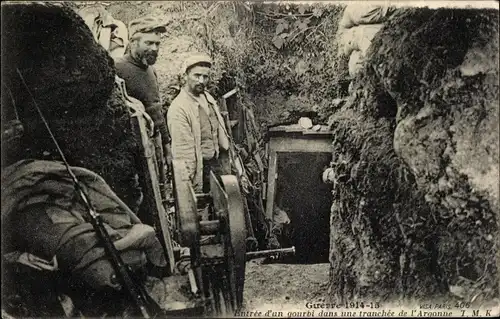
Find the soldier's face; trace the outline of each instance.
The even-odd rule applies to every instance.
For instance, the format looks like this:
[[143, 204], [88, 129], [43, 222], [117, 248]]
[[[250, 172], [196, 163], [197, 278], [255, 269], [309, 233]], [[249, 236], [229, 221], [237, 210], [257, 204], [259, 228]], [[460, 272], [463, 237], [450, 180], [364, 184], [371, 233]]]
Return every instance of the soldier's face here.
[[186, 77], [186, 82], [188, 90], [193, 94], [198, 95], [204, 92], [209, 80], [209, 76], [210, 68], [207, 66], [195, 66], [188, 70]]
[[142, 33], [136, 37], [133, 48], [135, 57], [139, 59], [146, 65], [152, 65], [156, 62], [158, 55], [160, 43], [161, 38], [159, 33]]

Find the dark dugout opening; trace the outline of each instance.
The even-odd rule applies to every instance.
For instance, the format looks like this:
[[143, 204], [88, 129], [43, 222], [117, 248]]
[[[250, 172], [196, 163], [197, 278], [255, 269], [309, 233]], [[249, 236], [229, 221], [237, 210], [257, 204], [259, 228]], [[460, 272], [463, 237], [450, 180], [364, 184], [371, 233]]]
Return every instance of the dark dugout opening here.
[[295, 256], [285, 258], [283, 261], [289, 263], [328, 263], [330, 234], [330, 213], [332, 202], [331, 186], [322, 182], [322, 173], [331, 160], [331, 153], [285, 152], [287, 153], [278, 153], [277, 166], [278, 177], [276, 181], [276, 205], [287, 212], [291, 223], [285, 228], [282, 240], [283, 247], [295, 246], [296, 250]]

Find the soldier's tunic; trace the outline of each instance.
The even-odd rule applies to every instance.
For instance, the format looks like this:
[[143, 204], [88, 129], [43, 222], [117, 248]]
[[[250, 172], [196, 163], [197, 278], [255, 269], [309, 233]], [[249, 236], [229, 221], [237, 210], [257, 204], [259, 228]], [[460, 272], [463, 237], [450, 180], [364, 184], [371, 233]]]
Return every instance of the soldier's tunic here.
[[210, 110], [210, 114], [206, 113], [199, 100], [189, 93], [185, 89], [181, 89], [179, 95], [172, 101], [167, 114], [167, 120], [168, 128], [171, 138], [172, 154], [173, 160], [181, 160], [186, 163], [188, 174], [191, 181], [196, 192], [203, 192], [203, 187], [204, 165], [203, 161], [205, 160], [205, 172], [207, 172], [207, 167], [212, 164], [217, 165], [211, 162], [216, 161], [219, 156], [221, 149], [228, 150], [229, 146], [228, 134], [223, 124], [224, 121], [214, 98], [207, 92], [204, 93], [207, 103], [206, 109]]

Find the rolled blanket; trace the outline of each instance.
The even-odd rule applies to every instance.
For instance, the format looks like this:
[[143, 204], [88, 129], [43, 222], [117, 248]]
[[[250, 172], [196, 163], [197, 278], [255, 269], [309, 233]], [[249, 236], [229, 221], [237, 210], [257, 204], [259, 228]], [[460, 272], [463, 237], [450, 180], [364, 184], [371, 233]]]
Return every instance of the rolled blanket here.
[[[78, 274], [93, 286], [117, 286], [109, 279], [115, 274], [103, 248], [88, 218], [88, 212], [79, 199], [64, 163], [52, 161], [24, 160], [7, 167], [2, 173], [2, 208], [1, 212], [2, 224], [2, 241], [7, 248], [2, 253], [15, 250], [30, 253], [49, 260], [56, 255], [60, 269]], [[142, 223], [137, 217], [116, 195], [101, 177], [92, 171], [79, 167], [70, 167], [84, 188], [94, 208], [102, 217], [104, 225], [125, 261], [135, 268], [144, 266], [147, 258], [154, 266], [165, 267], [166, 263], [162, 248], [153, 228]]]

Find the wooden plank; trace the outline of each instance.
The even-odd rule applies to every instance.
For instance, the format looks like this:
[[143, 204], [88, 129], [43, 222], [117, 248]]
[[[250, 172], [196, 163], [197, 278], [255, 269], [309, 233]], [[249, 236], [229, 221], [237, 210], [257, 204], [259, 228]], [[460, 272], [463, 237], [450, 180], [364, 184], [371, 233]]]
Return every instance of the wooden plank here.
[[[237, 117], [239, 124], [235, 129], [236, 133], [235, 140], [238, 143], [242, 143], [245, 139], [246, 138], [248, 143], [252, 140], [252, 136], [246, 136], [246, 133], [251, 134], [251, 131], [246, 129], [246, 127], [248, 124], [245, 112], [245, 110], [244, 106], [240, 104], [237, 100], [235, 104]], [[250, 148], [250, 152], [252, 146], [248, 145]]]
[[172, 160], [172, 166], [174, 182], [173, 184], [176, 205], [177, 227], [180, 233], [179, 240], [181, 245], [185, 247], [191, 247], [198, 244], [200, 239], [200, 235], [197, 208], [197, 198], [189, 179], [188, 173], [185, 167], [185, 162], [178, 160]]
[[324, 139], [298, 138], [300, 137], [295, 138], [285, 137], [280, 136], [271, 138], [269, 145], [270, 149], [274, 152], [306, 152], [304, 153], [313, 152], [324, 152], [326, 153], [333, 152], [333, 148], [331, 139]]
[[259, 152], [258, 151], [260, 150], [256, 150], [254, 153], [254, 158], [258, 166], [260, 172], [262, 173], [264, 170], [264, 165], [260, 156]]
[[236, 88], [232, 90], [223, 95], [223, 99], [227, 99], [238, 92], [239, 90], [240, 89]]
[[156, 211], [155, 205], [154, 194], [152, 187], [151, 179], [147, 165], [148, 157], [151, 157], [154, 152], [148, 143], [144, 144], [144, 138], [142, 137], [140, 121], [133, 115], [132, 120], [131, 118], [132, 126], [138, 138], [137, 142], [138, 146], [140, 155], [139, 160], [140, 171], [139, 171], [143, 196], [143, 200], [141, 204], [140, 210], [138, 214], [142, 222], [148, 224], [152, 226], [154, 225], [154, 220], [150, 212]]
[[320, 129], [320, 130], [316, 131], [313, 129], [308, 129], [304, 128], [298, 124], [292, 124], [290, 125], [280, 125], [269, 128], [269, 132], [284, 132], [282, 131], [293, 132], [332, 132], [329, 130], [329, 126], [325, 125], [319, 125]]
[[212, 178], [213, 171], [210, 176], [210, 191], [214, 205], [216, 218], [221, 219], [221, 215], [224, 219], [227, 214], [228, 197], [225, 191], [222, 186], [216, 178]]
[[141, 141], [139, 144], [143, 155], [142, 160], [143, 177], [145, 178], [144, 188], [144, 197], [147, 202], [147, 207], [152, 215], [157, 217], [159, 219], [164, 247], [166, 256], [169, 263], [170, 270], [174, 273], [175, 267], [175, 260], [172, 239], [166, 211], [163, 205], [163, 200], [157, 175], [158, 171], [156, 157], [155, 146], [149, 137], [145, 121], [139, 113], [135, 113], [132, 117], [132, 121], [134, 126], [140, 135]]
[[303, 135], [321, 135], [332, 136], [332, 132], [330, 131], [311, 131], [307, 130], [302, 132]]
[[271, 147], [270, 150], [269, 166], [268, 173], [267, 191], [266, 202], [266, 217], [270, 220], [272, 220], [273, 216], [275, 189], [276, 185], [275, 185], [277, 169], [277, 154]]

